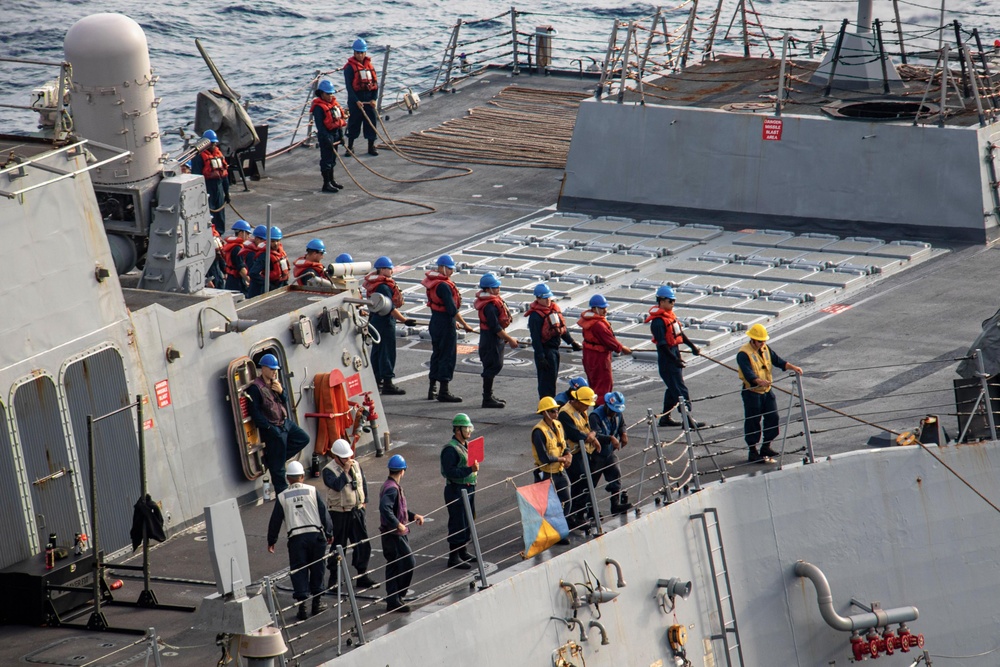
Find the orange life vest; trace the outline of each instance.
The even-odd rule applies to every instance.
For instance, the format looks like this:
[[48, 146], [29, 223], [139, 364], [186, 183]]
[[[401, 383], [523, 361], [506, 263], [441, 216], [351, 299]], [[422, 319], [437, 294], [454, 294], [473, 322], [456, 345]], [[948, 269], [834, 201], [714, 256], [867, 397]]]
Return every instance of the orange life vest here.
[[365, 288], [367, 297], [371, 297], [378, 287], [384, 284], [390, 288], [392, 295], [391, 300], [396, 309], [404, 305], [404, 298], [395, 281], [391, 277], [383, 276], [376, 271], [366, 275], [363, 280], [363, 287]]
[[290, 269], [287, 255], [280, 245], [276, 248], [271, 249], [270, 254], [270, 283], [273, 284], [280, 282], [285, 282], [289, 279]]
[[[236, 277], [240, 277], [240, 272], [232, 263], [232, 252], [235, 248], [244, 246], [245, 241], [236, 236], [226, 238], [221, 251], [225, 265], [225, 271], [228, 276]], [[242, 248], [241, 253], [242, 256]]]
[[495, 305], [498, 311], [499, 324], [501, 329], [506, 329], [510, 324], [512, 320], [510, 311], [506, 303], [499, 295], [494, 295], [483, 291], [478, 293], [474, 302], [474, 306], [478, 311], [481, 330], [488, 331], [489, 329], [485, 315], [485, 307], [491, 303]]
[[[673, 311], [666, 311], [658, 307], [650, 307], [649, 313], [643, 322], [648, 323], [656, 319], [662, 320], [666, 329], [665, 339], [668, 346], [673, 347], [677, 346], [683, 341], [682, 334], [682, 328]], [[655, 336], [651, 341], [656, 342]]]
[[308, 260], [304, 256], [297, 259], [294, 263], [293, 276], [299, 285], [303, 285], [307, 284], [299, 277], [311, 270], [317, 278], [324, 278], [326, 268], [321, 263]]
[[542, 341], [546, 342], [554, 338], [563, 336], [567, 331], [565, 320], [558, 305], [551, 300], [548, 307], [542, 307], [536, 299], [532, 304], [526, 314], [527, 316], [534, 312], [538, 314], [542, 317], [543, 324], [542, 329]]
[[324, 126], [327, 130], [332, 131], [345, 126], [346, 122], [343, 111], [334, 97], [329, 103], [318, 97], [317, 96], [313, 101], [310, 111], [311, 114], [318, 106], [324, 110], [323, 122]]
[[354, 74], [352, 85], [354, 91], [358, 92], [378, 90], [377, 74], [370, 58], [365, 58], [364, 62], [360, 62], [352, 55], [348, 60], [347, 64], [353, 68]]
[[451, 280], [436, 270], [426, 271], [425, 278], [420, 282], [426, 289], [428, 301], [428, 305], [433, 311], [440, 312], [446, 312], [446, 308], [444, 303], [437, 294], [437, 288], [439, 284], [443, 283], [448, 285], [451, 290], [456, 309], [460, 308], [461, 302], [461, 297], [457, 288]]
[[593, 310], [588, 309], [582, 313], [581, 317], [577, 323], [582, 329], [583, 335], [583, 348], [601, 352], [608, 352], [617, 351], [617, 348], [613, 349], [606, 347], [601, 341], [598, 335], [599, 330], [603, 330], [612, 337], [614, 337], [613, 332], [605, 316], [599, 315]]
[[211, 144], [210, 147], [200, 152], [200, 156], [203, 162], [203, 169], [202, 174], [205, 179], [222, 179], [228, 177], [228, 164], [217, 144]]

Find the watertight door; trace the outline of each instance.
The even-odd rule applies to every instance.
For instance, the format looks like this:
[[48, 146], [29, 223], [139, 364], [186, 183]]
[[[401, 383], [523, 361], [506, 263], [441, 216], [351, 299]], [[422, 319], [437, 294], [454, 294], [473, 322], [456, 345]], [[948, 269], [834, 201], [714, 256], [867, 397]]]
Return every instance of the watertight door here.
[[227, 376], [230, 404], [231, 404], [240, 459], [244, 474], [248, 480], [254, 480], [260, 477], [266, 469], [264, 461], [264, 446], [257, 429], [250, 416], [245, 391], [248, 386], [257, 376], [257, 367], [249, 357], [243, 356], [234, 360], [229, 364]]
[[19, 385], [14, 392], [12, 403], [14, 410], [21, 455], [23, 457], [34, 515], [34, 527], [38, 541], [32, 545], [32, 554], [43, 552], [50, 534], [56, 533], [58, 546], [72, 545], [74, 533], [81, 532], [81, 509], [77, 501], [82, 498], [81, 489], [77, 489], [79, 472], [77, 466], [71, 463], [63, 426], [63, 419], [59, 406], [56, 387], [51, 377], [41, 375]]

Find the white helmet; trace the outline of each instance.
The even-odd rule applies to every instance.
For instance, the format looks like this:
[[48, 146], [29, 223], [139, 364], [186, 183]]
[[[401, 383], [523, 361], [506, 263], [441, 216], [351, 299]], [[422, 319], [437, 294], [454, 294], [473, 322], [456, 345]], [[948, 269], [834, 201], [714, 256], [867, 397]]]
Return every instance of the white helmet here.
[[353, 456], [353, 451], [349, 443], [343, 439], [338, 439], [331, 445], [331, 453], [335, 456], [341, 458], [348, 458]]
[[286, 471], [286, 477], [304, 476], [305, 472], [302, 464], [298, 461], [293, 461], [287, 464]]

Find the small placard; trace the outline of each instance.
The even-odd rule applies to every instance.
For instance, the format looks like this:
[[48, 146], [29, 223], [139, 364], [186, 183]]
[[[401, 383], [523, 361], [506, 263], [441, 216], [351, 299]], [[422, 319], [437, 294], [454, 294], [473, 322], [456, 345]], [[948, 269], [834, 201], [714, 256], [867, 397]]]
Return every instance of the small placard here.
[[154, 384], [154, 391], [158, 408], [165, 408], [171, 404], [171, 400], [168, 380], [164, 379]]
[[484, 437], [480, 436], [468, 442], [467, 464], [472, 465], [475, 461], [480, 463], [484, 460], [485, 454], [485, 446]]
[[362, 382], [359, 372], [346, 378], [345, 382], [346, 384], [346, 393], [349, 398], [358, 395], [362, 393]]
[[768, 141], [780, 141], [781, 139], [783, 126], [783, 120], [776, 118], [766, 118], [763, 122], [763, 130], [762, 139]]
[[143, 429], [146, 430], [152, 430], [154, 427], [154, 420], [151, 418], [143, 421]]

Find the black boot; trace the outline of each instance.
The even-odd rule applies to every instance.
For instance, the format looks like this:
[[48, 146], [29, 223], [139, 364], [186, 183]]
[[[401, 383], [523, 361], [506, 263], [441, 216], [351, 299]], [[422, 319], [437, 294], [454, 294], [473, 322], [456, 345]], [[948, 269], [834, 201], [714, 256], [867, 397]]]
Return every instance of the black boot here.
[[394, 385], [391, 378], [387, 378], [382, 382], [380, 391], [381, 395], [405, 395], [406, 391], [398, 386]]
[[483, 395], [482, 408], [496, 408], [501, 409], [505, 407], [506, 403], [493, 395], [493, 390], [494, 378], [490, 377], [491, 378], [483, 378]]
[[428, 392], [427, 396], [427, 400], [434, 400], [438, 397], [437, 382], [436, 380], [430, 380]]
[[312, 615], [316, 615], [324, 611], [328, 608], [326, 604], [319, 595], [313, 598], [312, 605]]
[[611, 513], [614, 515], [625, 514], [633, 506], [628, 500], [627, 492], [622, 492], [611, 495]]
[[459, 550], [461, 547], [449, 545], [449, 556], [447, 566], [449, 568], [464, 570], [469, 570], [473, 567], [459, 556]]
[[403, 603], [401, 596], [395, 595], [397, 596], [391, 596], [386, 598], [387, 612], [391, 612], [406, 613], [410, 611], [409, 607]]
[[779, 453], [775, 451], [771, 448], [770, 443], [766, 443], [761, 446], [760, 451], [761, 456], [772, 457], [778, 457]]
[[354, 138], [349, 138], [348, 140], [347, 149], [348, 151], [353, 152], [354, 146]]
[[663, 427], [673, 427], [680, 426], [683, 424], [681, 422], [674, 419], [671, 414], [671, 411], [664, 411], [667, 413], [660, 417], [658, 422], [658, 426]]
[[367, 151], [369, 155], [375, 156], [380, 155], [376, 149], [374, 140], [368, 140], [368, 149]]
[[468, 563], [476, 563], [478, 562], [475, 556], [471, 555], [467, 550], [467, 547], [463, 545], [459, 548], [458, 552], [459, 558]]
[[323, 184], [322, 191], [328, 193], [336, 193], [338, 190], [333, 182], [332, 169], [324, 169], [321, 170], [324, 182]]
[[462, 398], [451, 394], [449, 387], [449, 382], [441, 381], [441, 389], [437, 396], [438, 402], [453, 403], [462, 402]]
[[355, 581], [355, 585], [357, 590], [374, 589], [379, 587], [379, 583], [370, 578], [370, 576], [365, 572], [361, 572]]
[[334, 177], [334, 168], [329, 169], [329, 179], [331, 186], [338, 190], [338, 191], [344, 188], [344, 186], [336, 181]]
[[307, 606], [305, 602], [301, 602], [298, 607], [298, 610], [296, 616], [296, 620], [303, 621], [307, 620], [308, 616]]

